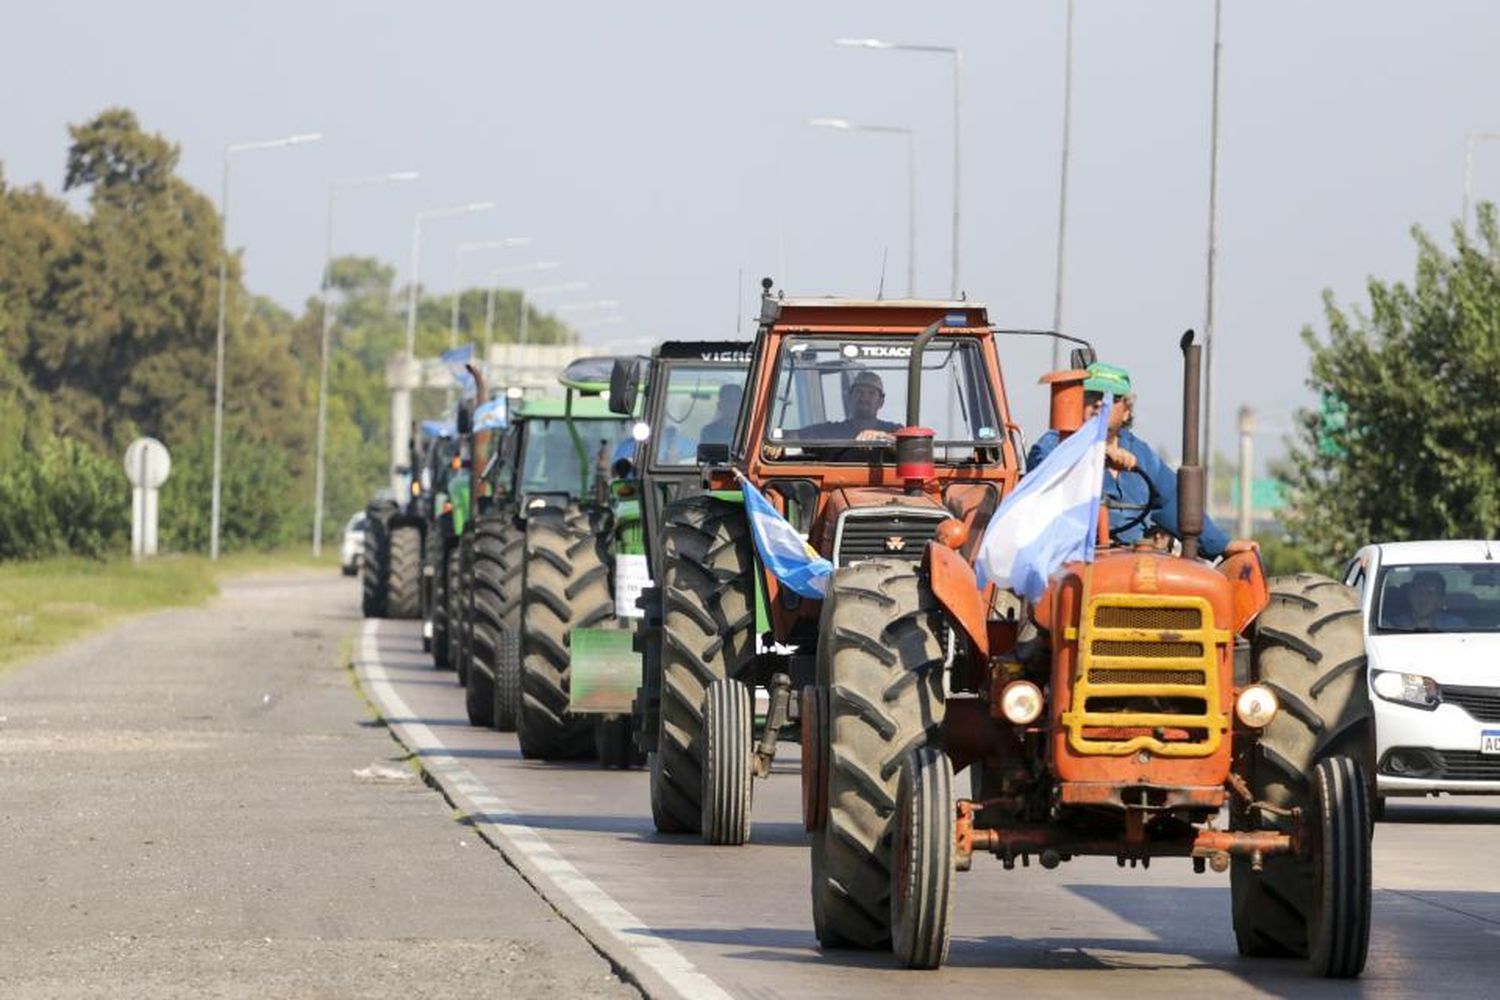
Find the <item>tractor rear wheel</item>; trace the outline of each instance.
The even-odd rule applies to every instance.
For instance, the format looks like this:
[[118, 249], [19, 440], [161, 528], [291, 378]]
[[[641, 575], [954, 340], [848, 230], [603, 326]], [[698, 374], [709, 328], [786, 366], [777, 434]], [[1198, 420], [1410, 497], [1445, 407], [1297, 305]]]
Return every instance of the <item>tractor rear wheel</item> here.
[[402, 525], [394, 528], [390, 533], [389, 558], [386, 605], [387, 614], [393, 618], [413, 619], [421, 617], [420, 592], [422, 534], [418, 526]]
[[531, 759], [571, 759], [591, 756], [595, 748], [590, 718], [569, 714], [570, 636], [574, 629], [589, 628], [607, 621], [614, 615], [606, 548], [610, 537], [589, 514], [575, 507], [565, 511], [549, 509], [534, 512], [528, 519], [525, 540], [525, 561], [521, 615], [521, 698], [516, 728], [523, 757]]
[[492, 710], [494, 728], [513, 732], [518, 701], [520, 580], [525, 531], [507, 514], [481, 516], [469, 529], [472, 534], [472, 569], [469, 575], [470, 651], [469, 677], [489, 682], [494, 703]]
[[703, 707], [703, 747], [701, 802], [701, 834], [706, 843], [718, 845], [741, 845], [749, 841], [751, 825], [752, 779], [753, 706], [750, 686], [730, 677], [712, 681], [705, 693]]
[[836, 570], [823, 604], [817, 660], [819, 684], [826, 689], [828, 704], [826, 822], [812, 837], [812, 897], [815, 932], [822, 947], [888, 948], [892, 935], [892, 843], [897, 817], [898, 784], [903, 762], [916, 749], [937, 744], [943, 716], [943, 645], [940, 639], [937, 604], [914, 563], [872, 560]]
[[660, 586], [664, 612], [660, 635], [661, 688], [656, 749], [650, 762], [650, 798], [655, 829], [663, 833], [700, 831], [702, 820], [703, 698], [709, 685], [720, 678], [740, 678], [752, 661], [755, 652], [753, 578], [754, 566], [744, 506], [705, 495], [669, 503], [664, 512], [663, 565]]
[[432, 651], [435, 669], [448, 670], [453, 666], [449, 646], [451, 625], [448, 610], [448, 590], [450, 582], [449, 563], [456, 559], [456, 553], [440, 550], [437, 564], [434, 569], [432, 603], [432, 620], [433, 624]]
[[952, 764], [942, 750], [926, 745], [909, 752], [901, 768], [897, 792], [892, 856], [891, 912], [893, 951], [902, 964], [911, 969], [938, 969], [946, 959], [949, 948], [955, 866], [955, 813]]
[[[1254, 799], [1285, 810], [1300, 809], [1306, 835], [1319, 842], [1320, 790], [1325, 781], [1323, 763], [1345, 759], [1366, 784], [1373, 776], [1373, 719], [1366, 683], [1366, 663], [1359, 597], [1345, 585], [1313, 573], [1270, 580], [1271, 600], [1252, 631], [1252, 678], [1275, 691], [1281, 709], [1241, 759]], [[1369, 931], [1367, 894], [1364, 917], [1344, 930], [1359, 937], [1357, 946], [1346, 939], [1330, 950], [1326, 921], [1320, 920], [1318, 851], [1301, 856], [1283, 855], [1266, 858], [1262, 873], [1253, 872], [1249, 859], [1233, 858], [1231, 865], [1232, 916], [1238, 949], [1245, 956], [1295, 956], [1312, 958], [1319, 974], [1337, 977], [1356, 976], [1363, 966]], [[1237, 806], [1230, 815], [1234, 829], [1270, 829], [1291, 833], [1296, 821], [1288, 816]], [[1363, 820], [1363, 850], [1367, 856], [1370, 834], [1369, 791], [1367, 786], [1357, 795], [1341, 793], [1339, 809], [1358, 810]], [[1346, 843], [1351, 833], [1343, 826], [1337, 835]]]
[[367, 518], [367, 524], [364, 534], [362, 566], [362, 615], [368, 618], [381, 618], [387, 615], [387, 595], [389, 576], [389, 534], [386, 521], [372, 510]]

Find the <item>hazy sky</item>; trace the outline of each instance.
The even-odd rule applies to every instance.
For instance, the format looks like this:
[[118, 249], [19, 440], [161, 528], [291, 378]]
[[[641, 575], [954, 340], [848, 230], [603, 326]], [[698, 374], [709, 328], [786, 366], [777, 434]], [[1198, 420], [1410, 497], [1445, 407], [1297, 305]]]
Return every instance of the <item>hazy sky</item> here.
[[[918, 293], [948, 292], [951, 189], [951, 63], [945, 56], [835, 49], [837, 36], [960, 45], [964, 52], [962, 287], [1003, 325], [1051, 325], [1061, 125], [1064, 2], [463, 3], [321, 2], [9, 3], [0, 73], [0, 159], [10, 182], [60, 186], [69, 124], [118, 104], [182, 145], [182, 174], [217, 200], [223, 145], [318, 129], [327, 139], [313, 146], [247, 154], [234, 160], [230, 242], [245, 248], [250, 286], [294, 308], [317, 288], [328, 180], [335, 177], [419, 169], [420, 182], [341, 195], [336, 249], [407, 264], [413, 212], [456, 202], [495, 199], [494, 213], [427, 224], [422, 269], [428, 287], [450, 289], [458, 242], [531, 235], [533, 247], [467, 257], [471, 285], [492, 267], [554, 257], [565, 266], [540, 281], [587, 280], [579, 299], [616, 298], [626, 322], [590, 336], [728, 337], [735, 332], [738, 269], [749, 315], [760, 276], [775, 275], [791, 293], [873, 295], [887, 248], [887, 294], [905, 291], [906, 167], [900, 138], [807, 128], [814, 115], [918, 130]], [[1232, 452], [1234, 411], [1248, 400], [1275, 426], [1308, 401], [1300, 327], [1320, 320], [1323, 287], [1346, 303], [1362, 300], [1365, 278], [1410, 275], [1413, 222], [1446, 236], [1460, 209], [1465, 130], [1500, 129], [1499, 3], [1432, 0], [1225, 0], [1217, 444]], [[1138, 429], [1176, 450], [1180, 401], [1178, 334], [1204, 316], [1212, 0], [1078, 0], [1066, 327], [1132, 370], [1142, 397]], [[1012, 345], [1007, 356], [1009, 388], [1032, 438], [1045, 418], [1035, 383], [1050, 355], [1037, 345]], [[1500, 143], [1479, 147], [1475, 197], [1500, 196]]]

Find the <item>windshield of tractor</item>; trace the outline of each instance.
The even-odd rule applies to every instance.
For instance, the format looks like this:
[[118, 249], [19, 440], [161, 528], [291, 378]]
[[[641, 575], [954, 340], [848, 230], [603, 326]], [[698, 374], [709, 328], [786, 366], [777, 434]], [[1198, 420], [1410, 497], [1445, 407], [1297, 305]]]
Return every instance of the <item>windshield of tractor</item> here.
[[581, 463], [578, 447], [568, 421], [560, 417], [552, 418], [531, 417], [526, 420], [521, 492], [553, 492], [581, 496], [595, 479], [602, 461], [606, 479], [617, 448], [622, 441], [629, 441], [631, 421], [626, 419], [576, 419], [571, 423], [582, 445], [585, 461]]
[[660, 425], [653, 433], [653, 460], [657, 465], [691, 466], [696, 464], [697, 445], [702, 444], [729, 444], [735, 427], [747, 372], [742, 369], [681, 365], [670, 367], [659, 419]]
[[[824, 336], [788, 338], [783, 344], [766, 429], [769, 458], [793, 458], [808, 455], [827, 461], [869, 462], [894, 443], [894, 432], [905, 425], [911, 339]], [[920, 424], [935, 430], [935, 457], [939, 462], [974, 461], [976, 447], [998, 447], [1002, 433], [979, 343], [972, 338], [938, 337], [930, 342], [922, 355]]]
[[1372, 621], [1376, 633], [1500, 631], [1500, 568], [1486, 564], [1431, 564], [1389, 565], [1382, 570], [1378, 580]]

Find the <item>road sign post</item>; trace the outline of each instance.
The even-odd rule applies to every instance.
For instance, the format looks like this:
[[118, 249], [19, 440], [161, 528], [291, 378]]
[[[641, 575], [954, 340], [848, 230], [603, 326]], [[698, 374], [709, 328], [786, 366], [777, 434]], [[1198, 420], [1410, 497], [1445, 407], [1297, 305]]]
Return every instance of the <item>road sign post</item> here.
[[135, 440], [127, 447], [124, 459], [125, 471], [133, 487], [132, 493], [131, 548], [133, 557], [138, 560], [157, 553], [158, 491], [170, 474], [171, 465], [169, 452], [162, 443], [153, 438], [143, 437]]

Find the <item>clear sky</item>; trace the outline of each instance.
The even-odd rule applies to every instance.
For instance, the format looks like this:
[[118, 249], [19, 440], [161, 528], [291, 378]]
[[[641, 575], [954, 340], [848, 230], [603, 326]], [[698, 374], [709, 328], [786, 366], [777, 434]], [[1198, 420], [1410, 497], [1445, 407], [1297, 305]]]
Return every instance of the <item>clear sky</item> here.
[[[452, 288], [457, 243], [525, 234], [532, 247], [466, 257], [471, 285], [489, 268], [549, 257], [564, 264], [541, 281], [588, 281], [574, 299], [615, 298], [624, 321], [590, 336], [732, 337], [741, 269], [747, 316], [761, 275], [775, 275], [791, 293], [873, 295], [887, 251], [887, 294], [905, 291], [907, 176], [900, 138], [808, 128], [808, 117], [832, 116], [917, 129], [919, 294], [948, 292], [952, 157], [950, 60], [938, 55], [835, 49], [841, 35], [954, 45], [964, 49], [962, 287], [1007, 326], [1051, 325], [1061, 126], [1064, 2], [701, 2], [399, 3], [392, 0], [8, 3], [0, 75], [0, 161], [10, 182], [60, 186], [69, 123], [121, 104], [183, 146], [182, 174], [217, 200], [224, 144], [319, 130], [323, 143], [235, 159], [230, 242], [245, 248], [250, 286], [294, 308], [316, 290], [329, 179], [419, 169], [421, 181], [341, 196], [336, 252], [380, 255], [407, 273], [412, 213], [457, 202], [495, 199], [496, 212], [427, 225], [422, 270], [429, 288]], [[1500, 5], [1486, 0], [1225, 0], [1216, 443], [1232, 453], [1235, 409], [1251, 401], [1274, 429], [1308, 401], [1300, 327], [1320, 320], [1323, 287], [1345, 304], [1362, 300], [1365, 278], [1410, 275], [1413, 222], [1446, 237], [1461, 205], [1465, 130], [1500, 129], [1500, 76], [1494, 69]], [[1180, 388], [1178, 334], [1204, 321], [1212, 0], [1078, 0], [1066, 327], [1132, 370], [1142, 397], [1137, 429], [1176, 451]], [[1008, 351], [1009, 386], [1032, 438], [1045, 417], [1036, 381], [1049, 352], [1027, 344]], [[1500, 195], [1500, 143], [1481, 146], [1475, 165], [1475, 197]]]

